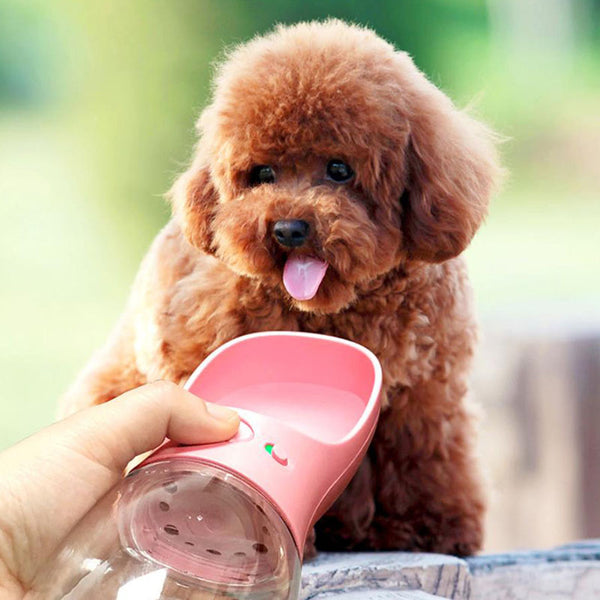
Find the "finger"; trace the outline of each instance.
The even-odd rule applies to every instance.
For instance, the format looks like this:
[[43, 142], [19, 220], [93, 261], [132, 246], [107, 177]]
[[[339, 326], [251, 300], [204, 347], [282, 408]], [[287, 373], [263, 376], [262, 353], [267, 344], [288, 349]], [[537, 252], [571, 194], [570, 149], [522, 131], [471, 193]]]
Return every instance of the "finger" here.
[[236, 434], [239, 424], [239, 417], [235, 411], [222, 406], [206, 403], [196, 396], [174, 384], [165, 381], [161, 381], [140, 387], [104, 404], [78, 412], [57, 425], [68, 432], [69, 438], [79, 445], [79, 451], [85, 453], [104, 466], [120, 472], [131, 459], [160, 445], [166, 437], [183, 444], [201, 444], [227, 440]]
[[[226, 440], [234, 435], [239, 425], [239, 418], [235, 412], [211, 405], [173, 384], [162, 382], [138, 388], [105, 404], [86, 409], [50, 426], [3, 452], [0, 456], [0, 557], [24, 581], [29, 581], [36, 567], [44, 562], [68, 532], [121, 477], [124, 467], [134, 456], [157, 447], [167, 436], [179, 442], [198, 444]], [[3, 552], [2, 538], [20, 541]]]

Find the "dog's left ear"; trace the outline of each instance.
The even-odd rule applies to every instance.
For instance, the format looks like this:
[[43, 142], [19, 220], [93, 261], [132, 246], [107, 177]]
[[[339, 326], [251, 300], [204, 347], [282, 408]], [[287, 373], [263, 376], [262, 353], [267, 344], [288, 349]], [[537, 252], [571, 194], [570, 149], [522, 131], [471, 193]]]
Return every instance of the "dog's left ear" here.
[[495, 145], [496, 137], [487, 127], [455, 108], [450, 99], [431, 83], [414, 66], [407, 55], [397, 57], [404, 62], [403, 71], [411, 70], [410, 75], [404, 83], [410, 130], [410, 138], [406, 153], [405, 189], [401, 199], [403, 207], [403, 227], [409, 254], [412, 258], [434, 262], [440, 262], [458, 255], [466, 248], [486, 215], [490, 197], [499, 182], [501, 174]]
[[214, 211], [217, 205], [218, 193], [213, 183], [209, 167], [197, 159], [192, 166], [177, 179], [168, 194], [168, 198], [172, 205], [174, 217], [179, 223], [186, 238], [192, 245], [209, 254], [214, 254], [212, 228], [212, 223], [214, 216]]

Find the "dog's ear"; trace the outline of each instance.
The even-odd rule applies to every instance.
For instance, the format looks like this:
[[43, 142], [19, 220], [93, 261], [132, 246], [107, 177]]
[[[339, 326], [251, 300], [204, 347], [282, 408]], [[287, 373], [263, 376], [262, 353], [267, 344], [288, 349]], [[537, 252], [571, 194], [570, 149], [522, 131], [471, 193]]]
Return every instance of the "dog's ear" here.
[[217, 202], [218, 194], [211, 177], [209, 166], [199, 164], [196, 160], [193, 165], [177, 179], [168, 194], [168, 198], [172, 205], [174, 217], [179, 223], [186, 238], [191, 244], [207, 253], [214, 254], [212, 228], [212, 223]]
[[489, 199], [499, 181], [501, 173], [495, 147], [496, 137], [488, 128], [454, 107], [451, 101], [413, 66], [407, 98], [410, 137], [405, 156], [405, 188], [401, 200], [403, 207], [403, 228], [410, 257], [431, 262], [440, 262], [458, 255], [466, 248], [487, 213]]

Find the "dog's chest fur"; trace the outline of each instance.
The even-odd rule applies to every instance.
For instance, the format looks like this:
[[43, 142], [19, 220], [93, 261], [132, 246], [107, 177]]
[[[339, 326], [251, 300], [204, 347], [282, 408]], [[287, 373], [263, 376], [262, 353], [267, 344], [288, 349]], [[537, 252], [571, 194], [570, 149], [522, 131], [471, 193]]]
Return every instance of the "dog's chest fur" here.
[[[466, 275], [461, 261], [453, 260], [441, 265], [424, 265], [408, 273], [400, 270], [389, 274], [370, 286], [353, 305], [336, 314], [321, 315], [294, 310], [280, 290], [267, 288], [258, 281], [238, 276], [217, 260], [202, 254], [188, 246], [175, 224], [171, 223], [158, 236], [141, 270], [133, 301], [135, 314], [134, 338], [137, 366], [149, 381], [162, 377], [181, 383], [207, 355], [223, 343], [243, 334], [268, 330], [304, 331], [338, 336], [360, 343], [373, 351], [382, 363], [384, 375], [384, 395], [391, 386], [410, 386], [436, 372], [438, 377], [451, 368], [451, 358], [464, 350], [472, 335], [465, 336], [465, 328], [472, 330]], [[438, 305], [441, 297], [446, 297], [445, 306]], [[449, 297], [453, 297], [452, 306], [447, 306]]]

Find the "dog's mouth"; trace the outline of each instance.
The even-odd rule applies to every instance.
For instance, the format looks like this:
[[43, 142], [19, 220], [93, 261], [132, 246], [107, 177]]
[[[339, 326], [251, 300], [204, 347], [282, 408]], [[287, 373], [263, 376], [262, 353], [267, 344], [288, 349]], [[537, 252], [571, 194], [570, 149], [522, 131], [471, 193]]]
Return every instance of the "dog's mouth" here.
[[283, 283], [287, 291], [295, 300], [302, 301], [306, 301], [315, 297], [324, 278], [328, 267], [329, 266], [327, 262], [312, 256], [293, 253], [287, 256], [283, 271]]

